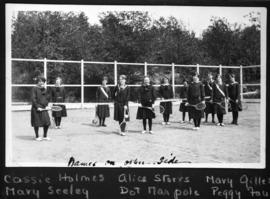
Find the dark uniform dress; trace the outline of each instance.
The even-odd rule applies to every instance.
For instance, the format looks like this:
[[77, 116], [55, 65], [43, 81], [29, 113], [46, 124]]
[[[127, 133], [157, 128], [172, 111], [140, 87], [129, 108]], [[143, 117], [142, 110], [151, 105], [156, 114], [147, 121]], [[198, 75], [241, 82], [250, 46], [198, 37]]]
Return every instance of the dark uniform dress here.
[[[120, 88], [120, 86], [116, 86], [113, 91], [112, 96], [112, 97], [114, 100], [114, 120], [119, 121], [120, 124], [123, 121], [124, 117], [124, 106], [126, 105], [128, 108], [128, 103], [130, 96], [130, 88], [127, 86], [123, 87], [125, 88]], [[129, 121], [129, 118], [126, 118], [126, 121]]]
[[[97, 102], [104, 103], [109, 102], [109, 101], [111, 97], [111, 93], [109, 87], [100, 86], [97, 90], [96, 95]], [[105, 118], [110, 116], [110, 114], [109, 105], [98, 105], [96, 111], [97, 116], [100, 118]], [[105, 92], [107, 95], [107, 97], [104, 93]], [[102, 89], [103, 88], [104, 92], [103, 93]]]
[[[238, 122], [238, 111], [241, 111], [241, 107], [240, 94], [240, 86], [238, 82], [235, 82], [228, 85], [228, 96], [230, 99], [231, 109], [230, 107], [229, 112], [232, 112], [233, 118], [232, 124], [237, 124]], [[238, 100], [238, 103], [236, 103], [236, 100]]]
[[181, 89], [180, 97], [182, 98], [182, 102], [180, 104], [179, 111], [182, 112], [186, 112], [188, 111], [188, 107], [186, 106], [187, 100], [187, 96], [188, 86], [183, 86]]
[[49, 116], [48, 111], [39, 111], [36, 109], [41, 108], [46, 108], [44, 107], [48, 106], [49, 98], [47, 91], [45, 88], [35, 87], [32, 90], [32, 94], [31, 98], [32, 98], [31, 117], [31, 126], [34, 127], [40, 127], [49, 126], [50, 124], [50, 120]]
[[[173, 90], [171, 85], [161, 85], [159, 89], [160, 96], [165, 99], [169, 99], [173, 98]], [[160, 106], [164, 107], [164, 111], [163, 113], [164, 115], [168, 115], [172, 114], [172, 102], [162, 102], [161, 101]]]
[[[142, 85], [139, 89], [138, 94], [139, 102], [140, 102], [142, 106], [151, 108], [155, 101], [156, 97], [154, 87], [151, 85]], [[151, 119], [155, 118], [155, 116], [154, 112], [147, 108], [138, 107], [138, 109], [136, 119]]]
[[64, 87], [60, 86], [61, 87], [57, 86], [56, 86], [51, 88], [51, 97], [53, 104], [53, 106], [59, 106], [63, 109], [60, 111], [52, 111], [52, 116], [55, 117], [66, 117], [67, 115], [66, 107], [63, 103], [65, 102], [65, 91]]
[[205, 113], [208, 114], [213, 114], [214, 112], [214, 104], [210, 102], [211, 100], [213, 89], [213, 85], [216, 83], [213, 81], [206, 81], [204, 84], [205, 94], [205, 98], [206, 108], [204, 110]]
[[[188, 89], [187, 96], [188, 103], [191, 105], [195, 105], [202, 102], [203, 101], [205, 96], [204, 87], [202, 83], [200, 82], [193, 82], [189, 85]], [[196, 110], [195, 107], [189, 106], [188, 108], [190, 115], [190, 117], [194, 119], [194, 121], [196, 120], [200, 120], [204, 115], [204, 111], [202, 110]], [[199, 125], [194, 125], [197, 126]]]
[[213, 101], [214, 109], [214, 113], [218, 115], [225, 114], [226, 114], [226, 112], [225, 107], [221, 106], [218, 104], [216, 103], [219, 103], [224, 102], [227, 97], [227, 89], [225, 84], [220, 85], [216, 84], [214, 84], [213, 87], [212, 97], [211, 97]]

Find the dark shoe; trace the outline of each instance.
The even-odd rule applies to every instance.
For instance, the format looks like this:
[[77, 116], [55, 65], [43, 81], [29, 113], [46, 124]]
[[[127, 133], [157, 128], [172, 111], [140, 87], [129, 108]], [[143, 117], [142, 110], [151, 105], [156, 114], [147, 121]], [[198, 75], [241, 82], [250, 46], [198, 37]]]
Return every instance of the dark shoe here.
[[102, 124], [103, 127], [107, 127], [107, 125], [106, 124]]

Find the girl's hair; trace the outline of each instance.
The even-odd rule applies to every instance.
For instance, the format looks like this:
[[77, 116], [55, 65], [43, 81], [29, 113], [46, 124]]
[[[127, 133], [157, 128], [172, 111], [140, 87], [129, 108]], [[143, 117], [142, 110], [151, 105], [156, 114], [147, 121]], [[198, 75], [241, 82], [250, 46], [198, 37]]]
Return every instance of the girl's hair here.
[[126, 80], [127, 79], [126, 75], [123, 75], [123, 74], [119, 76], [119, 79], [125, 79]]
[[196, 76], [199, 77], [199, 73], [197, 72], [193, 72], [191, 73], [192, 77]]
[[106, 80], [107, 81], [108, 81], [108, 77], [107, 76], [103, 76], [102, 81]]
[[56, 80], [60, 80], [60, 84], [62, 84], [62, 78], [60, 77], [56, 77]]
[[165, 76], [164, 76], [161, 81], [161, 83], [164, 83], [165, 81], [166, 78], [169, 82], [169, 78]]
[[187, 79], [183, 79], [182, 83], [187, 82], [188, 83]]
[[221, 75], [219, 74], [217, 74], [215, 78], [216, 80], [220, 77], [222, 79]]
[[41, 82], [45, 83], [46, 82], [46, 78], [39, 76], [37, 77], [36, 78], [36, 83]]
[[230, 72], [229, 77], [234, 78], [235, 78], [235, 74], [231, 73]]

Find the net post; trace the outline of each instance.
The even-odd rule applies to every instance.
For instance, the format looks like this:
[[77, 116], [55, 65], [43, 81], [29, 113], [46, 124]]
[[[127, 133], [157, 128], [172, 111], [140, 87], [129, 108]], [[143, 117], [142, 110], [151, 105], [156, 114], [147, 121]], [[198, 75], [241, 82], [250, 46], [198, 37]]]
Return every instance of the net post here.
[[175, 65], [176, 64], [172, 63], [172, 82], [173, 94], [174, 99], [175, 97]]
[[240, 66], [240, 96], [242, 102], [243, 100], [243, 68], [241, 64]]
[[117, 61], [114, 61], [114, 84], [116, 87], [117, 83]]
[[84, 106], [84, 61], [82, 58], [81, 63], [81, 108], [85, 107]]
[[199, 64], [196, 65], [196, 70], [199, 75]]
[[44, 61], [44, 77], [46, 80], [45, 84], [45, 88], [47, 88], [47, 60], [45, 57], [43, 63]]
[[147, 62], [144, 62], [144, 76], [147, 76]]
[[222, 65], [220, 63], [219, 68], [219, 75], [222, 76]]

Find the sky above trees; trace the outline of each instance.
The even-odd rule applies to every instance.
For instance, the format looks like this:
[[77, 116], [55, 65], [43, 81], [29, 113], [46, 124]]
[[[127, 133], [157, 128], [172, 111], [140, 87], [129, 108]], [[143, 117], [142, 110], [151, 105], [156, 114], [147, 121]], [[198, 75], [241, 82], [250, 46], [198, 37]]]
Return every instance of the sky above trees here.
[[32, 4], [26, 6], [23, 4], [12, 5], [13, 14], [15, 17], [17, 16], [16, 11], [56, 11], [73, 12], [77, 13], [84, 12], [88, 19], [89, 24], [93, 25], [96, 24], [100, 25], [100, 16], [102, 12], [115, 11], [135, 11], [148, 12], [149, 16], [154, 19], [158, 19], [161, 17], [167, 18], [171, 16], [182, 22], [186, 29], [190, 31], [194, 31], [196, 37], [201, 37], [203, 32], [211, 23], [211, 18], [213, 17], [226, 18], [228, 22], [232, 24], [236, 23], [244, 27], [252, 25], [247, 15], [253, 12], [255, 16], [265, 14], [265, 8], [253, 7], [223, 7], [189, 6], [104, 6], [96, 5], [98, 6], [88, 5], [55, 5], [45, 4], [36, 5]]

